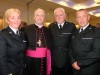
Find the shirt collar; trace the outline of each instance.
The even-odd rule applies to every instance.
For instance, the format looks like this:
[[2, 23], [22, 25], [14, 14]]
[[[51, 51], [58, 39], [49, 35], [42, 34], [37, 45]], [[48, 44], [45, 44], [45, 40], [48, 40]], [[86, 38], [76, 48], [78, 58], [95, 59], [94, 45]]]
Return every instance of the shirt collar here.
[[62, 22], [64, 23], [58, 24], [58, 26], [59, 28], [61, 24], [62, 28], [63, 26], [65, 22], [66, 21]]
[[44, 25], [39, 25], [35, 23], [36, 26], [38, 26], [38, 28], [42, 28], [43, 26]]
[[[85, 27], [82, 27], [84, 31], [89, 25], [89, 22]], [[81, 29], [81, 28], [80, 27], [80, 29]]]
[[10, 26], [9, 26], [15, 34], [16, 34], [16, 33], [18, 29], [17, 30], [13, 28]]

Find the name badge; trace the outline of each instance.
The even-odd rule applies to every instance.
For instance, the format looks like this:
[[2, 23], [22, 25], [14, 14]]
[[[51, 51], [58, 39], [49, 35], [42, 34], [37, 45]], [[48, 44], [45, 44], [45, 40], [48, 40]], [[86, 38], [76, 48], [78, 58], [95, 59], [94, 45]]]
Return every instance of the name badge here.
[[71, 33], [61, 33], [64, 34], [73, 34]]
[[94, 39], [92, 38], [81, 38], [84, 39]]
[[23, 40], [23, 42], [28, 42], [24, 40]]

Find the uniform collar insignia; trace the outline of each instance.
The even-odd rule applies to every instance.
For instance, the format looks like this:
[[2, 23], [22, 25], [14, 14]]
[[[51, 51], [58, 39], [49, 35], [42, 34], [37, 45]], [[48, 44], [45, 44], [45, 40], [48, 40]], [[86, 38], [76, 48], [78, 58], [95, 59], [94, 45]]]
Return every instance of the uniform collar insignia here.
[[91, 27], [88, 29], [93, 29]]
[[12, 34], [11, 30], [9, 33], [10, 34]]

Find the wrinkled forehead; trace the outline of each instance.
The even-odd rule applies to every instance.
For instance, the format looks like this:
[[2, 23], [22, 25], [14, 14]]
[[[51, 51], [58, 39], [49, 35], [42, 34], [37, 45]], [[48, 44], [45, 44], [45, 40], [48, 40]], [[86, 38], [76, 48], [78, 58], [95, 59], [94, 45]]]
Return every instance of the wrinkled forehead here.
[[80, 14], [78, 13], [83, 13], [87, 15], [88, 15], [88, 11], [86, 10], [80, 10], [76, 12], [76, 15]]
[[65, 13], [61, 10], [56, 10], [54, 14], [56, 15], [57, 14], [63, 14]]

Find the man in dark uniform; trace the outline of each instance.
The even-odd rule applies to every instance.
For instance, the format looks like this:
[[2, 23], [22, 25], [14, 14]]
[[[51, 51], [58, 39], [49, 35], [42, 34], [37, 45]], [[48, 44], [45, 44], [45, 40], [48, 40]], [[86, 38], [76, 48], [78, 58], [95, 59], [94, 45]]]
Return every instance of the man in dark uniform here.
[[54, 14], [56, 21], [56, 22], [50, 24], [49, 29], [50, 27], [52, 38], [52, 43], [53, 47], [52, 45], [53, 49], [51, 50], [52, 64], [52, 75], [70, 75], [71, 69], [71, 65], [69, 57], [69, 45], [71, 38], [71, 36], [73, 32], [76, 28], [74, 24], [69, 22], [66, 22], [65, 19], [66, 18], [65, 11], [63, 8], [58, 8], [54, 10]]
[[39, 8], [36, 10], [35, 10], [34, 14], [34, 18], [35, 24], [29, 25], [24, 28], [26, 36], [26, 38], [28, 42], [28, 46], [26, 52], [26, 73], [27, 71], [26, 75], [50, 75], [50, 65], [51, 67], [50, 63], [51, 65], [50, 61], [51, 63], [50, 58], [50, 54], [51, 44], [50, 33], [49, 29], [43, 26], [44, 18], [45, 20], [45, 15], [44, 10], [43, 10]]
[[100, 30], [90, 24], [89, 23], [90, 16], [89, 15], [87, 10], [83, 9], [79, 10], [76, 13], [76, 20], [79, 24], [80, 25], [80, 29], [79, 29], [73, 33], [72, 38], [72, 50], [70, 50], [70, 52], [71, 62], [74, 69], [74, 75], [99, 75], [100, 63], [99, 65], [100, 53]]

